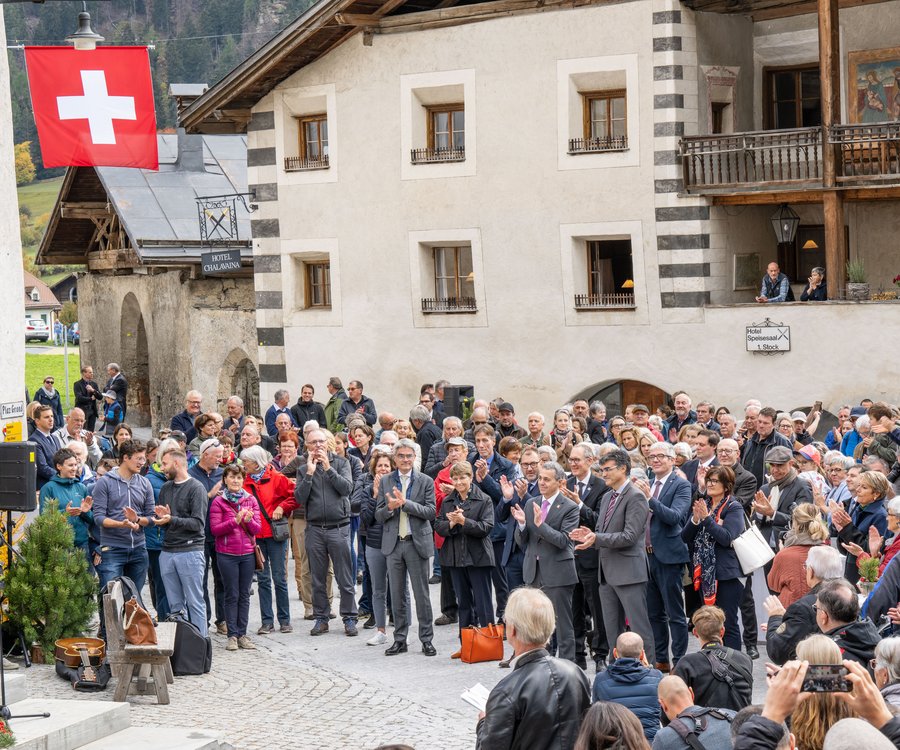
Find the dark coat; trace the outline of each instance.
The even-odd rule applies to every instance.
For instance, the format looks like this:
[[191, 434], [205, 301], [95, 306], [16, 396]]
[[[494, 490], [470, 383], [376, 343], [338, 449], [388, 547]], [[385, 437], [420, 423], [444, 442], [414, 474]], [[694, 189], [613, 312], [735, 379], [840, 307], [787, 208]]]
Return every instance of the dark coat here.
[[38, 447], [35, 452], [37, 487], [39, 491], [46, 483], [57, 475], [53, 457], [60, 446], [53, 434], [47, 435], [36, 429], [28, 439]]
[[[882, 537], [886, 535], [887, 523], [887, 515], [883, 500], [879, 500], [864, 506], [857, 504], [852, 514], [853, 521], [845, 526], [838, 534], [839, 541], [844, 544], [853, 543], [860, 545], [864, 549], [868, 549], [868, 533], [870, 527], [875, 526]], [[845, 563], [845, 578], [854, 584], [858, 581], [860, 577], [857, 565], [857, 558], [848, 552]]]
[[[500, 475], [505, 475], [510, 482], [514, 482], [516, 475], [516, 466], [495, 451], [486, 477], [479, 483], [476, 478], [474, 484], [491, 498], [494, 504], [494, 511], [495, 519], [498, 518], [498, 506], [502, 501], [502, 492], [500, 486]], [[506, 525], [496, 522], [490, 536], [492, 541], [503, 541], [506, 537]], [[477, 472], [475, 465], [476, 461], [480, 459], [480, 454], [473, 452], [468, 459], [473, 468], [473, 472]]]
[[116, 400], [122, 405], [123, 413], [123, 417], [127, 412], [127, 399], [128, 383], [121, 371], [113, 378], [108, 379], [103, 389], [104, 392], [112, 390], [116, 395]]
[[305, 403], [298, 399], [297, 403], [291, 407], [290, 412], [293, 421], [301, 430], [306, 422], [313, 420], [317, 422], [322, 429], [327, 428], [326, 415], [323, 407], [320, 403], [313, 401]]
[[[579, 525], [592, 529], [596, 527], [598, 520], [598, 513], [601, 501], [608, 488], [604, 480], [589, 472], [588, 479], [588, 489], [579, 506]], [[575, 550], [576, 569], [581, 570], [597, 571], [599, 564], [599, 555], [597, 550], [592, 548], [585, 550]], [[568, 489], [575, 491], [577, 479], [572, 474], [567, 481]]]
[[348, 397], [341, 405], [338, 414], [338, 422], [342, 425], [346, 425], [349, 416], [362, 408], [362, 415], [369, 426], [374, 426], [377, 421], [377, 414], [374, 403], [370, 397], [362, 395], [359, 402], [355, 403]]
[[732, 468], [735, 473], [735, 482], [732, 494], [735, 499], [742, 505], [746, 514], [750, 515], [752, 508], [752, 503], [759, 485], [755, 476], [741, 465], [740, 463], [736, 463]]
[[479, 721], [476, 728], [476, 750], [557, 750], [574, 747], [583, 716], [590, 705], [590, 685], [583, 671], [572, 662], [551, 657], [542, 647], [524, 654], [516, 660], [515, 669], [498, 683], [490, 692], [484, 718]]
[[814, 606], [816, 601], [817, 594], [821, 584], [817, 584], [808, 594], [791, 604], [786, 610], [784, 616], [773, 616], [769, 618], [766, 639], [766, 652], [775, 664], [781, 664], [796, 658], [796, 644], [808, 636], [819, 632]]
[[[743, 573], [737, 556], [732, 547], [733, 540], [745, 530], [745, 519], [743, 510], [736, 500], [730, 498], [720, 516], [721, 524], [717, 523], [711, 513], [699, 524], [694, 524], [692, 519], [688, 519], [682, 531], [682, 536], [692, 555], [695, 538], [701, 526], [705, 527], [715, 542], [716, 568], [716, 580], [730, 580], [743, 577]], [[729, 708], [732, 706], [716, 706]]]
[[[738, 711], [752, 703], [753, 672], [752, 660], [745, 654], [717, 644], [708, 644], [700, 651], [688, 654], [681, 658], [672, 673], [680, 677], [694, 690], [694, 701], [696, 705], [730, 709]], [[725, 665], [725, 670], [732, 678], [732, 685], [717, 677], [714, 671], [712, 658]]]
[[839, 646], [844, 659], [856, 661], [867, 669], [869, 662], [873, 657], [875, 647], [881, 639], [879, 633], [870, 619], [856, 621], [839, 627], [825, 633], [829, 637]]
[[[789, 484], [782, 486], [777, 507], [773, 517], [763, 517], [758, 524], [761, 532], [773, 548], [777, 548], [780, 536], [790, 528], [792, 512], [797, 505], [804, 503], [813, 503], [812, 491], [808, 481], [798, 478]], [[769, 498], [772, 487], [767, 483], [762, 485], [761, 490], [765, 496]]]
[[48, 397], [45, 393], [42, 388], [37, 388], [35, 395], [35, 401], [47, 406], [51, 407], [54, 419], [54, 430], [64, 426], [65, 423], [61, 403], [61, 395], [59, 391], [55, 390], [52, 397]]
[[[493, 546], [488, 537], [494, 524], [493, 504], [489, 497], [472, 484], [466, 501], [462, 502], [458, 492], [454, 491], [444, 498], [440, 511], [435, 520], [435, 532], [446, 538], [439, 552], [441, 567], [493, 567], [494, 561]], [[460, 507], [467, 518], [462, 526], [456, 525], [451, 528], [446, 515]]]
[[416, 434], [416, 442], [420, 445], [423, 461], [429, 456], [431, 448], [434, 444], [443, 442], [443, 438], [441, 430], [432, 422], [425, 422]]
[[660, 671], [643, 665], [637, 659], [620, 657], [609, 666], [607, 670], [596, 675], [593, 685], [592, 702], [602, 701], [619, 703], [636, 715], [641, 722], [645, 736], [651, 744], [660, 727], [661, 711], [658, 700], [658, 685], [663, 676]]
[[689, 558], [688, 549], [680, 533], [690, 516], [692, 491], [690, 484], [673, 473], [668, 477], [658, 498], [648, 500], [651, 513], [650, 522], [650, 537], [654, 555], [662, 564], [679, 564], [688, 562]]
[[[97, 404], [103, 400], [103, 397], [97, 382], [82, 379], [75, 382], [73, 386], [73, 390], [75, 398], [75, 407], [79, 408], [83, 410], [87, 419], [98, 417], [98, 408]], [[92, 394], [88, 393], [87, 388], [89, 384], [94, 390]]]
[[793, 450], [793, 443], [774, 429], [771, 434], [764, 439], [760, 438], [758, 434], [754, 434], [752, 438], [745, 443], [741, 452], [741, 464], [755, 476], [759, 485], [763, 485], [765, 481], [765, 453], [773, 446], [783, 446]]
[[870, 619], [876, 624], [880, 623], [882, 617], [887, 615], [888, 609], [895, 607], [900, 599], [900, 554], [893, 557], [887, 565], [875, 587], [864, 604], [861, 611], [861, 617]]
[[187, 443], [193, 441], [197, 434], [194, 424], [197, 415], [192, 415], [185, 410], [180, 413], [175, 415], [171, 420], [170, 427], [173, 430], [180, 430], [185, 434]]
[[362, 480], [355, 490], [351, 506], [360, 503], [361, 528], [365, 526], [366, 546], [380, 550], [383, 536], [383, 525], [376, 520], [375, 515], [377, 504], [377, 497], [373, 495], [374, 479], [369, 472], [365, 472]]

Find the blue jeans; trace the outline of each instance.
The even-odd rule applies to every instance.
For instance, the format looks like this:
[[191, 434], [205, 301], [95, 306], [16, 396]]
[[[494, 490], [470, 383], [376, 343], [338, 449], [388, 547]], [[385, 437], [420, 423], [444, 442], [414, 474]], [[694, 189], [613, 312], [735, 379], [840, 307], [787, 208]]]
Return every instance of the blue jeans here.
[[351, 568], [354, 579], [362, 567], [364, 557], [364, 551], [358, 555], [357, 546], [357, 540], [360, 523], [360, 516], [355, 516], [351, 516], [350, 531]]
[[186, 611], [188, 618], [200, 631], [203, 636], [207, 636], [208, 626], [204, 597], [203, 581], [205, 570], [205, 551], [201, 548], [185, 552], [177, 552], [161, 551], [159, 559], [159, 566], [171, 612]]
[[[224, 590], [219, 567], [216, 563], [217, 555], [215, 548], [215, 539], [208, 530], [205, 545], [205, 563], [206, 567], [203, 578], [204, 594], [207, 623], [214, 614], [215, 616], [215, 623], [218, 624], [225, 621], [224, 608]], [[214, 611], [210, 601], [208, 578], [208, 571], [211, 567], [213, 575], [213, 597]]]
[[228, 637], [240, 637], [246, 635], [249, 613], [250, 590], [255, 570], [255, 557], [253, 553], [245, 555], [233, 555], [218, 553], [216, 557], [217, 566], [221, 576], [224, 589], [224, 612], [228, 630]]
[[151, 589], [154, 599], [153, 603], [157, 613], [158, 620], [162, 621], [166, 619], [170, 612], [166, 591], [160, 569], [159, 561], [161, 550], [157, 549], [148, 549], [149, 567]]
[[[146, 581], [148, 562], [147, 549], [143, 546], [128, 548], [101, 546], [98, 550], [102, 560], [97, 568], [101, 594], [104, 592], [109, 581], [124, 575], [133, 581], [138, 591], [142, 590]], [[99, 610], [100, 620], [100, 638], [105, 637], [105, 624], [102, 603]]]
[[272, 587], [274, 583], [278, 622], [282, 626], [290, 624], [290, 614], [289, 599], [286, 578], [286, 558], [289, 539], [279, 543], [270, 538], [257, 538], [257, 543], [263, 552], [265, 559], [264, 569], [257, 572], [258, 591], [261, 617], [263, 625], [274, 626], [274, 619], [272, 604]]

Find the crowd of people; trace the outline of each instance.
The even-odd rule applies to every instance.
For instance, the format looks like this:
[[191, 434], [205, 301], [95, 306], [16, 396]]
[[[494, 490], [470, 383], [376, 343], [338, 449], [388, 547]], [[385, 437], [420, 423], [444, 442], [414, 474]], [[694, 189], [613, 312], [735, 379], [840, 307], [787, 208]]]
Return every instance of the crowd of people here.
[[[900, 641], [890, 634], [900, 622], [900, 515], [897, 410], [869, 400], [837, 410], [837, 424], [817, 440], [822, 410], [784, 412], [749, 399], [737, 414], [679, 391], [669, 405], [630, 404], [614, 415], [600, 402], [575, 401], [557, 408], [551, 419], [532, 411], [520, 425], [513, 405], [502, 398], [473, 401], [460, 416], [446, 413], [443, 381], [423, 385], [407, 416], [378, 410], [359, 380], [329, 379], [325, 403], [316, 402], [314, 385], [304, 384], [296, 402], [281, 388], [262, 417], [248, 414], [237, 395], [225, 400], [225, 415], [204, 408], [203, 395], [191, 390], [169, 427], [144, 444], [127, 425], [127, 382], [117, 365], [109, 365], [107, 385], [99, 389], [88, 367], [75, 387], [76, 403], [60, 427], [53, 403], [45, 403], [51, 377], [29, 408], [42, 504], [64, 512], [100, 585], [126, 574], [141, 588], [147, 579], [158, 616], [182, 610], [202, 632], [215, 627], [232, 651], [255, 648], [247, 632], [251, 585], [257, 583], [262, 635], [292, 632], [287, 571], [292, 557], [295, 583], [313, 638], [326, 635], [337, 617], [349, 638], [371, 629], [367, 643], [392, 657], [408, 652], [412, 597], [421, 653], [435, 657], [434, 627], [504, 625], [512, 670], [495, 688], [478, 728], [479, 747], [672, 747], [767, 746], [820, 750], [832, 723], [862, 717], [891, 740], [900, 734], [875, 694], [900, 705]], [[765, 565], [767, 622], [759, 624], [750, 576], [733, 545], [752, 525], [758, 529], [774, 557]], [[808, 664], [843, 666], [852, 693], [794, 691]], [[779, 698], [761, 710], [751, 708], [753, 668], [762, 634]], [[104, 437], [93, 431], [109, 400], [122, 417]], [[433, 613], [428, 586], [440, 585], [440, 614]], [[688, 654], [692, 631], [700, 649]]]

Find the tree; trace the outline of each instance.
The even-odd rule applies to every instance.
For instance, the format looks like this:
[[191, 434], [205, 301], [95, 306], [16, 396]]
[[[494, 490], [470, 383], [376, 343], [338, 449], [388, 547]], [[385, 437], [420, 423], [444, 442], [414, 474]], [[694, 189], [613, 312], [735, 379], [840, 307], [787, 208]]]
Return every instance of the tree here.
[[53, 663], [55, 641], [60, 638], [79, 636], [86, 629], [96, 609], [96, 593], [94, 579], [88, 571], [85, 553], [74, 546], [74, 532], [67, 520], [56, 508], [51, 505], [28, 526], [24, 540], [20, 546], [20, 558], [6, 571], [6, 592], [8, 597], [10, 618], [23, 629], [26, 638], [41, 645], [46, 663]]
[[63, 305], [58, 316], [59, 320], [66, 326], [70, 326], [78, 320], [77, 304], [71, 301], [67, 301]]
[[35, 179], [36, 170], [30, 152], [31, 141], [25, 141], [14, 146], [15, 161], [16, 185], [22, 185], [30, 183]]

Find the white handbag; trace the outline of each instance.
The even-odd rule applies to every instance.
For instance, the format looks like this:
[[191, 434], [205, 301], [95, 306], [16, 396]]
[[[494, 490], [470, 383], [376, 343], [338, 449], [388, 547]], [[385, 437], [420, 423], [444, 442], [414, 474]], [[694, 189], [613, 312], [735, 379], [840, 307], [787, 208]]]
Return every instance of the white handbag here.
[[744, 515], [746, 529], [742, 534], [733, 540], [732, 546], [737, 556], [744, 574], [749, 575], [766, 564], [774, 558], [775, 553], [769, 545], [756, 525], [748, 522]]

